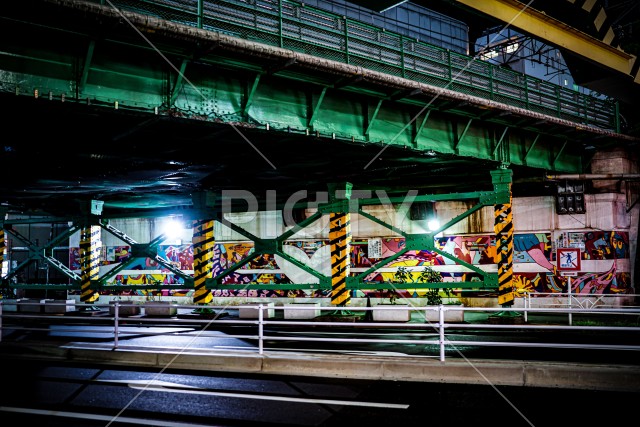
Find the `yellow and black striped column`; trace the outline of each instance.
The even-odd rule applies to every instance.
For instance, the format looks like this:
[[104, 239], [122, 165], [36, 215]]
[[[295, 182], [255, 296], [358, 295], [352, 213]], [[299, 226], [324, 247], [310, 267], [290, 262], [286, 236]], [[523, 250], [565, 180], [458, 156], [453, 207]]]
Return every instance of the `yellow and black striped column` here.
[[97, 300], [99, 295], [96, 291], [91, 288], [91, 281], [97, 279], [99, 275], [99, 269], [101, 246], [101, 230], [100, 226], [84, 226], [80, 232], [80, 255], [81, 277], [81, 302], [91, 303]]
[[212, 274], [214, 247], [214, 220], [193, 220], [193, 237], [192, 241], [193, 245], [194, 269], [194, 286], [195, 290], [194, 297], [194, 304], [205, 304], [210, 303], [213, 299], [211, 292], [205, 288], [206, 279], [211, 278]]
[[498, 280], [499, 286], [498, 303], [502, 305], [512, 305], [514, 300], [513, 283], [513, 229], [511, 199], [511, 194], [509, 197], [509, 203], [501, 204], [495, 204], [494, 209], [495, 217], [494, 230], [496, 237], [496, 246], [498, 258]]
[[[6, 248], [6, 244], [4, 228], [0, 227], [0, 281], [3, 277], [2, 272], [4, 261]], [[2, 298], [1, 294], [0, 293], [0, 298]]]
[[350, 294], [346, 287], [346, 280], [349, 275], [350, 269], [350, 252], [351, 238], [350, 213], [330, 213], [330, 225], [329, 236], [331, 251], [332, 283], [331, 304], [341, 306], [350, 304]]

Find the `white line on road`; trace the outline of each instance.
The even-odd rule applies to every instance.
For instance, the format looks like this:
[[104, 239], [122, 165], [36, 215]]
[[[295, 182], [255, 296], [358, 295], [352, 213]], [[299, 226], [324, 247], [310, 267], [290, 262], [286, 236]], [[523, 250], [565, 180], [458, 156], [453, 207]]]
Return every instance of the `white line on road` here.
[[105, 383], [125, 383], [131, 388], [140, 390], [204, 395], [250, 399], [279, 401], [337, 405], [346, 406], [376, 407], [380, 408], [397, 409], [409, 409], [409, 404], [399, 404], [372, 402], [352, 401], [325, 399], [299, 398], [287, 396], [277, 396], [253, 394], [222, 392], [213, 391], [190, 386], [160, 381], [134, 380], [96, 380], [96, 382]]
[[[47, 416], [55, 416], [69, 418], [76, 418], [84, 420], [90, 420], [105, 421], [109, 422], [113, 420], [113, 415], [101, 415], [89, 413], [61, 411], [55, 410], [42, 410], [30, 408], [8, 407], [0, 406], [0, 412], [8, 412]], [[205, 425], [201, 424], [185, 423], [171, 421], [155, 420], [120, 416], [117, 420], [120, 423], [125, 423], [161, 427], [216, 427], [210, 424]]]

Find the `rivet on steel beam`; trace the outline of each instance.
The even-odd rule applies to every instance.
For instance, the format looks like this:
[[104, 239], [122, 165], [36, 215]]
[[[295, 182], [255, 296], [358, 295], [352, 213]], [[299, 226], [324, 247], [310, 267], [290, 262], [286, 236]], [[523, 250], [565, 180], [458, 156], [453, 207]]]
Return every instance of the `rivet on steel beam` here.
[[52, 100], [53, 99], [53, 95], [52, 91], [49, 91], [48, 96], [49, 94], [49, 100]]
[[335, 139], [335, 133], [332, 133], [332, 139]]
[[268, 131], [270, 128], [269, 123], [266, 123], [266, 130]]
[[15, 94], [18, 95], [19, 95], [20, 90], [18, 86], [16, 86], [15, 90]]
[[115, 101], [114, 103], [114, 107], [117, 111], [118, 107], [118, 101]]
[[154, 114], [157, 115], [158, 115], [158, 107], [156, 107], [158, 106], [154, 107]]
[[307, 129], [305, 130], [306, 136], [309, 136], [310, 132], [309, 134], [309, 129]]
[[38, 89], [35, 89], [34, 92], [34, 96], [37, 100], [39, 93]]
[[64, 102], [65, 100], [65, 93], [62, 93], [61, 96], [61, 102]]

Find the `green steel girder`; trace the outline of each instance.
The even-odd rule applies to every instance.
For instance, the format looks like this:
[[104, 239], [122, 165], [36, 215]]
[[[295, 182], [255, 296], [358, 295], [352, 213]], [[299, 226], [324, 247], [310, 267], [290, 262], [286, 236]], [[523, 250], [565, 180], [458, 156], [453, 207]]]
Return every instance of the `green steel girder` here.
[[[497, 287], [497, 283], [492, 280], [486, 280], [482, 281], [439, 282], [428, 282], [408, 283], [402, 288], [411, 289], [489, 289]], [[353, 277], [347, 277], [346, 289], [351, 290], [399, 290], [398, 283], [384, 282], [369, 282], [365, 284], [359, 282]], [[206, 282], [205, 289], [216, 290], [274, 290], [274, 284], [215, 284], [210, 279]], [[302, 289], [331, 291], [331, 282], [326, 283], [290, 284], [277, 284], [277, 290], [297, 290]], [[157, 289], [154, 287], [137, 286], [125, 287], [121, 287], [119, 285], [117, 289]], [[102, 287], [99, 289], [107, 289], [110, 287]], [[176, 287], [176, 289], [184, 289], [184, 287]]]
[[163, 233], [148, 243], [139, 243], [121, 231], [112, 226], [106, 219], [99, 221], [100, 227], [129, 245], [131, 248], [131, 255], [129, 259], [97, 279], [97, 282], [105, 283], [128, 265], [134, 260], [138, 258], [147, 258], [152, 259], [174, 274], [184, 279], [186, 284], [193, 283], [193, 278], [180, 270], [157, 254], [157, 247], [166, 237]]
[[[82, 102], [91, 101], [92, 105], [113, 108], [113, 103], [118, 100], [120, 109], [156, 110], [160, 116], [172, 114], [164, 105], [168, 97], [175, 98], [174, 106], [177, 111], [210, 120], [234, 123], [240, 122], [303, 133], [311, 127], [318, 135], [365, 144], [382, 142], [411, 149], [494, 161], [497, 148], [504, 147], [509, 158], [498, 160], [517, 165], [570, 173], [583, 173], [583, 152], [581, 144], [569, 143], [559, 150], [568, 138], [548, 131], [549, 126], [530, 126], [531, 120], [514, 127], [512, 118], [495, 114], [485, 116], [486, 109], [469, 108], [464, 102], [451, 103], [452, 108], [440, 108], [443, 98], [434, 103], [432, 95], [421, 95], [409, 86], [402, 93], [416, 95], [389, 101], [391, 89], [354, 78], [344, 85], [345, 78], [299, 70], [294, 58], [282, 58], [280, 67], [254, 57], [225, 56], [218, 48], [215, 55], [207, 54], [189, 66], [189, 84], [183, 83], [179, 92], [185, 96], [176, 97], [177, 89], [167, 95], [167, 64], [161, 56], [141, 40], [138, 44], [106, 38], [91, 54], [91, 73], [86, 79], [81, 98], [76, 99], [69, 89], [69, 82], [83, 83], [74, 76], [72, 64], [87, 62], [87, 52], [62, 50], [68, 43], [57, 43], [59, 38], [67, 41], [70, 35], [61, 36], [52, 27], [50, 39], [40, 47], [27, 47], [20, 62], [11, 59], [20, 54], [9, 49], [0, 53], [4, 84], [12, 84], [18, 93], [32, 96], [35, 87], [42, 93], [51, 92], [55, 103], [66, 93], [65, 102]], [[192, 57], [192, 48], [180, 40], [160, 45], [164, 56], [183, 65]], [[497, 145], [492, 136], [496, 128], [502, 129], [506, 126], [513, 126], [509, 130], [510, 138], [501, 138]], [[575, 134], [574, 140], [591, 137], [589, 129], [566, 128]], [[40, 73], [42, 61], [53, 61], [58, 65], [48, 68], [46, 79]], [[459, 134], [454, 130], [461, 117], [465, 122], [464, 130]], [[415, 114], [427, 106], [422, 120], [415, 120]], [[277, 74], [267, 74], [270, 67], [279, 68]], [[319, 91], [309, 90], [309, 83], [318, 85]], [[310, 91], [317, 93], [311, 103], [308, 95]], [[260, 97], [255, 96], [259, 80]], [[247, 80], [253, 82], [247, 91]], [[88, 35], [77, 35], [85, 40]]]
[[80, 276], [71, 270], [61, 262], [52, 256], [53, 248], [60, 242], [78, 230], [78, 226], [73, 226], [68, 230], [55, 238], [46, 245], [42, 247], [37, 246], [26, 237], [21, 235], [18, 231], [9, 226], [4, 229], [14, 237], [26, 244], [29, 250], [28, 258], [13, 269], [8, 272], [4, 279], [7, 280], [13, 277], [21, 270], [36, 260], [43, 260], [73, 281], [80, 282]]
[[[329, 93], [326, 88], [322, 89], [322, 110], [318, 99], [309, 117], [305, 103], [299, 100], [305, 89], [291, 85], [281, 86], [272, 80], [262, 83], [261, 97], [252, 101], [250, 123], [268, 124], [274, 129], [303, 132], [311, 127], [318, 135], [333, 136], [338, 139], [358, 141], [363, 144], [384, 142], [401, 147], [411, 147], [418, 151], [434, 151], [441, 154], [451, 154], [494, 161], [494, 145], [486, 122], [475, 121], [469, 125], [463, 141], [456, 137], [451, 132], [453, 116], [430, 110], [429, 121], [413, 125], [403, 131], [415, 113], [411, 106], [400, 102], [384, 104], [378, 99], [374, 117], [366, 120], [367, 107], [359, 114], [353, 114], [362, 109], [362, 102], [354, 100], [348, 93]], [[225, 121], [236, 122], [242, 119], [242, 108], [236, 107], [244, 92], [240, 79], [226, 78], [216, 81], [205, 82], [194, 76], [191, 81], [198, 84], [195, 89], [189, 86], [182, 86], [187, 96], [176, 99], [176, 108], [181, 111], [195, 110], [206, 116]], [[521, 130], [512, 130], [518, 137], [510, 138], [510, 163], [550, 170], [581, 173], [581, 150], [575, 151], [568, 146], [552, 160], [547, 153], [553, 151], [557, 138]], [[93, 92], [93, 105], [103, 104], [118, 99], [120, 110], [131, 104], [136, 107], [145, 106], [150, 110], [161, 106], [163, 84], [159, 81], [147, 81], [146, 87], [157, 87], [156, 94], [136, 93], [123, 88], [117, 93]], [[27, 86], [37, 86], [37, 80], [23, 74], [14, 74], [14, 78], [25, 81]], [[206, 95], [212, 93], [210, 86], [215, 86], [216, 102], [206, 99], [198, 102], [200, 92]], [[208, 73], [208, 80], [222, 77], [216, 73]], [[58, 99], [65, 90], [59, 89], [53, 91]], [[140, 99], [134, 103], [126, 101], [133, 98]], [[160, 109], [159, 115], [168, 114]], [[201, 105], [192, 108], [194, 102]], [[114, 85], [105, 81], [109, 88]], [[85, 92], [91, 91], [89, 86]]]

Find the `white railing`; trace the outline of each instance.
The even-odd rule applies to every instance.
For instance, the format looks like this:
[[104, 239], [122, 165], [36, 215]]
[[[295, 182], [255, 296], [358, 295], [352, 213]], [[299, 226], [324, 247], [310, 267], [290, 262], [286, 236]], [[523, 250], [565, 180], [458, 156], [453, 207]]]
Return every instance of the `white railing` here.
[[[640, 307], [632, 306], [607, 307], [591, 305], [587, 308], [579, 306], [579, 295], [572, 295], [566, 307], [546, 307], [540, 302], [546, 299], [525, 295], [522, 307], [470, 307], [451, 305], [427, 306], [418, 307], [405, 304], [364, 307], [322, 307], [316, 303], [276, 305], [272, 303], [250, 303], [239, 306], [207, 306], [149, 302], [142, 305], [114, 301], [107, 305], [79, 305], [53, 301], [5, 300], [0, 304], [0, 341], [27, 331], [51, 332], [53, 323], [62, 323], [56, 332], [72, 332], [79, 335], [98, 333], [114, 340], [107, 347], [114, 349], [127, 347], [122, 341], [133, 333], [137, 336], [176, 336], [234, 338], [256, 342], [256, 347], [242, 348], [264, 354], [266, 342], [284, 341], [301, 343], [317, 342], [329, 345], [344, 344], [350, 347], [343, 352], [353, 353], [353, 345], [379, 344], [438, 346], [440, 360], [444, 362], [447, 349], [456, 351], [458, 346], [617, 350], [640, 350]], [[507, 330], [544, 332], [571, 331], [595, 331], [625, 332], [625, 342], [616, 343], [591, 341], [582, 343], [566, 342], [503, 341], [498, 333], [489, 340], [448, 340], [447, 331], [464, 330], [468, 334]], [[375, 311], [398, 315], [399, 321], [378, 321], [364, 320]], [[211, 330], [227, 328], [231, 326], [244, 326], [249, 328], [246, 334], [213, 334]], [[146, 315], [145, 311], [153, 308], [171, 310], [163, 317]], [[561, 320], [570, 315], [585, 317], [585, 325], [576, 325], [569, 317], [569, 325]], [[445, 319], [452, 312], [462, 312], [464, 321], [455, 323]], [[318, 325], [332, 330], [329, 337], [317, 333]], [[241, 308], [245, 318], [228, 315]], [[365, 328], [376, 328], [375, 336], [370, 332], [363, 332]], [[302, 327], [291, 333], [290, 326]], [[437, 313], [436, 321], [426, 320]], [[397, 330], [411, 330], [411, 335]], [[299, 351], [311, 351], [300, 346]], [[145, 344], [135, 343], [137, 349]], [[582, 334], [593, 338], [594, 334]], [[638, 333], [636, 339], [628, 339]], [[384, 330], [392, 331], [385, 336]]]

